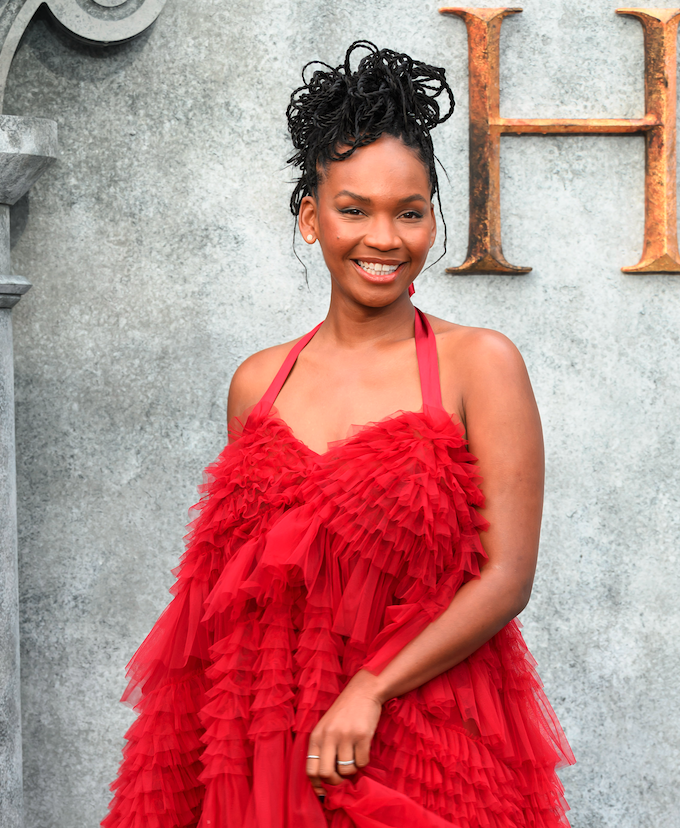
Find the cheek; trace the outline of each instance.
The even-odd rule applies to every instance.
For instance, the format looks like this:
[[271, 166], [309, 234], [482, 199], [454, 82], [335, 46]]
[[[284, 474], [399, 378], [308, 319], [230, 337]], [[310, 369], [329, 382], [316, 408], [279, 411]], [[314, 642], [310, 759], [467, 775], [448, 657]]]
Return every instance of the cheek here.
[[336, 224], [324, 226], [323, 235], [320, 239], [324, 259], [327, 265], [331, 270], [342, 267], [342, 263], [356, 247], [356, 239], [348, 233], [346, 228]]
[[346, 222], [330, 220], [322, 223], [324, 245], [331, 251], [338, 254], [342, 254], [345, 249], [353, 247], [361, 236], [361, 234], [357, 232], [357, 228]]
[[404, 241], [414, 257], [421, 257], [426, 256], [430, 249], [432, 227], [428, 226], [422, 226], [414, 229], [410, 233], [405, 234]]

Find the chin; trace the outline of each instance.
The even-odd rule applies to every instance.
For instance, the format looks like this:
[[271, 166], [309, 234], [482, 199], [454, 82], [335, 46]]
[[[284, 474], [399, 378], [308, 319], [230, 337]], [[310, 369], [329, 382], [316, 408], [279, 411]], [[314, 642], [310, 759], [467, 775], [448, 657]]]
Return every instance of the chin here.
[[395, 302], [402, 297], [406, 289], [402, 290], [390, 289], [392, 290], [385, 290], [375, 291], [377, 290], [360, 291], [353, 293], [353, 297], [356, 302], [366, 307], [377, 308], [387, 307]]

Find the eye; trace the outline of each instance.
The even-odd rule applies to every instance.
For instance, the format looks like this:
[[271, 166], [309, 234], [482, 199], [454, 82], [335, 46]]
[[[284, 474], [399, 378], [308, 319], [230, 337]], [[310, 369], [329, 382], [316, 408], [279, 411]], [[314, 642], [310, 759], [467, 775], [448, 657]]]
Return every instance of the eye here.
[[411, 210], [401, 215], [402, 218], [414, 220], [415, 219], [423, 219], [423, 214], [415, 210]]
[[340, 210], [340, 212], [345, 215], [358, 216], [362, 215], [362, 211], [357, 208], [345, 208]]

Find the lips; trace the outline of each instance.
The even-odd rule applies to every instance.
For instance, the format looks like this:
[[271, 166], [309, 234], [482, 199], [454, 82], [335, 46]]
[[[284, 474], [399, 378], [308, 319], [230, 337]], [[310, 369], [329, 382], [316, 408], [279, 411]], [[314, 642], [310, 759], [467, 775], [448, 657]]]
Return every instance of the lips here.
[[364, 279], [373, 283], [389, 283], [395, 280], [405, 263], [391, 263], [371, 262], [364, 260], [352, 260], [357, 270]]
[[372, 262], [365, 260], [358, 260], [359, 266], [370, 273], [377, 275], [388, 274], [394, 272], [400, 264], [398, 263], [391, 264], [376, 262]]

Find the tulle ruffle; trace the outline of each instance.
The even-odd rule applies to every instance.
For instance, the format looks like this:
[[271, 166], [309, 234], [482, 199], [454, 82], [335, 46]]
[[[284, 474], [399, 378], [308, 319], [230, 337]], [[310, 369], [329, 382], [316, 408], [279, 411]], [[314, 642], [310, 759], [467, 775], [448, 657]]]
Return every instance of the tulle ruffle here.
[[307, 736], [353, 674], [364, 668], [377, 673], [410, 641], [447, 608], [460, 585], [477, 576], [485, 556], [478, 535], [486, 526], [476, 510], [483, 502], [473, 456], [468, 453], [461, 429], [440, 409], [426, 408], [422, 413], [406, 412], [360, 429], [319, 456], [299, 442], [281, 420], [257, 411], [232, 427], [232, 443], [208, 470], [169, 606], [129, 665], [131, 683], [125, 695], [141, 713], [130, 733], [106, 828], [129, 826], [200, 826], [204, 828], [377, 828], [456, 825], [466, 828], [550, 828], [567, 825], [556, 766], [573, 758], [543, 691], [516, 623], [512, 623], [460, 665], [385, 706], [374, 741], [370, 768], [330, 792], [322, 809], [304, 774]]

